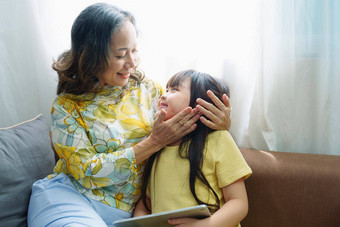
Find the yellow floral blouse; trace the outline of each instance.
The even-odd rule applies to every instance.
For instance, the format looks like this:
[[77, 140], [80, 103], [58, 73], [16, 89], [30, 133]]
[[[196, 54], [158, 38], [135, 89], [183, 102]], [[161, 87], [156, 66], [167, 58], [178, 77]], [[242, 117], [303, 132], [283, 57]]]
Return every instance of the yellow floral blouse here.
[[60, 158], [55, 167], [54, 172], [50, 178], [64, 172], [71, 180], [80, 193], [90, 198], [129, 212], [133, 211], [134, 205], [140, 196], [140, 187], [143, 165], [136, 165], [134, 153], [131, 147], [145, 138], [150, 134], [157, 109], [157, 102], [163, 92], [161, 86], [148, 79], [138, 82], [130, 79], [127, 88], [107, 86], [98, 94], [85, 94], [81, 95], [61, 94], [53, 102], [51, 111], [52, 121], [51, 127], [53, 144]]

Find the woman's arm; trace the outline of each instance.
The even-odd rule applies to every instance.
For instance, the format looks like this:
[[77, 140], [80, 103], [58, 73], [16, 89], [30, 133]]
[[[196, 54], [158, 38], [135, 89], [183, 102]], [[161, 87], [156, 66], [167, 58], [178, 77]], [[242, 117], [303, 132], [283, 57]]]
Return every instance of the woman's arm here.
[[207, 226], [212, 227], [217, 226], [222, 227], [235, 227], [244, 219], [248, 212], [248, 202], [246, 190], [243, 179], [241, 179], [223, 188], [222, 189], [224, 198], [226, 202], [221, 208], [210, 217], [202, 220], [193, 219], [189, 218], [185, 218], [169, 220], [169, 224], [178, 225], [185, 227], [193, 226], [194, 227], [205, 227]]
[[[197, 99], [197, 103], [200, 104], [196, 107], [203, 116], [200, 117], [201, 122], [211, 129], [220, 130], [229, 130], [231, 125], [230, 113], [231, 111], [230, 102], [228, 97], [225, 93], [223, 96], [223, 104], [214, 94], [214, 93], [209, 90], [207, 92], [208, 95], [216, 106], [203, 100], [204, 99]], [[209, 118], [210, 120], [206, 119]]]

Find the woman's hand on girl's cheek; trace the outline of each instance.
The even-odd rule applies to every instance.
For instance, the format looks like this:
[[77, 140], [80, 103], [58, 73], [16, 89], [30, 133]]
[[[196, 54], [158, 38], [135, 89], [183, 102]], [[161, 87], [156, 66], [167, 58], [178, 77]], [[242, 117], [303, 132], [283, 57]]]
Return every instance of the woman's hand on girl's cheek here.
[[191, 132], [198, 126], [194, 123], [201, 117], [197, 114], [197, 110], [194, 110], [190, 107], [188, 107], [183, 110], [170, 119], [164, 121], [166, 114], [166, 110], [161, 110], [157, 112], [153, 127], [152, 132], [150, 136], [159, 144], [164, 146], [171, 143], [180, 140], [184, 136]]
[[201, 122], [211, 129], [220, 130], [229, 130], [231, 125], [230, 113], [231, 111], [230, 103], [229, 99], [225, 93], [222, 98], [223, 100], [223, 104], [210, 90], [206, 92], [215, 105], [214, 105], [203, 100], [199, 98], [197, 101], [198, 105], [196, 107], [202, 115], [200, 118]]

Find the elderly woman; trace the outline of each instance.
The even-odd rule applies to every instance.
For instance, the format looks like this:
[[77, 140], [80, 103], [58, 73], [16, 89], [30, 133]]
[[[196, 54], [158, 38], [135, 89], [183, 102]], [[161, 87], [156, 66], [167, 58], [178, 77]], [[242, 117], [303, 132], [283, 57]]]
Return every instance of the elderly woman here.
[[51, 129], [53, 144], [57, 153], [60, 158], [55, 167], [54, 174], [34, 183], [28, 213], [28, 226], [62, 226], [66, 225], [93, 226], [113, 226], [113, 220], [131, 217], [136, 203], [140, 197], [140, 187], [144, 161], [168, 144], [176, 141], [194, 130], [199, 119], [210, 128], [221, 130], [230, 128], [230, 111], [228, 98], [224, 95], [223, 103], [208, 90], [208, 95], [219, 108], [202, 100], [197, 100], [198, 106], [194, 109], [188, 107], [169, 120], [163, 120], [166, 114], [165, 110], [157, 112], [157, 102], [163, 93], [161, 86], [146, 77], [137, 69], [138, 57], [135, 22], [134, 17], [129, 13], [114, 6], [103, 3], [98, 3], [85, 8], [74, 22], [71, 33], [72, 45], [71, 49], [60, 55], [57, 62], [53, 62], [53, 68], [59, 75], [57, 96], [51, 107], [52, 123]]

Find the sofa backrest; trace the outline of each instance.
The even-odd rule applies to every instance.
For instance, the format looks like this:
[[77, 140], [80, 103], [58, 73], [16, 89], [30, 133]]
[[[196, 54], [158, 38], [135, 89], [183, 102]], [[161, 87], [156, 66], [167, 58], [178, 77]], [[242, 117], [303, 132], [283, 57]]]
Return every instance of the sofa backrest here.
[[253, 174], [245, 182], [249, 203], [249, 211], [247, 216], [241, 223], [242, 227], [284, 227], [297, 226], [301, 227], [340, 226], [340, 156], [332, 155], [324, 155], [266, 151], [245, 149], [241, 149], [242, 153], [249, 165], [253, 169]]
[[32, 119], [10, 127], [0, 129], [0, 217], [0, 226], [18, 226], [23, 227], [27, 226], [26, 220], [27, 211], [33, 183], [37, 180], [45, 177], [52, 172], [55, 162], [54, 155], [50, 144], [49, 131], [45, 119], [43, 115], [39, 115]]

